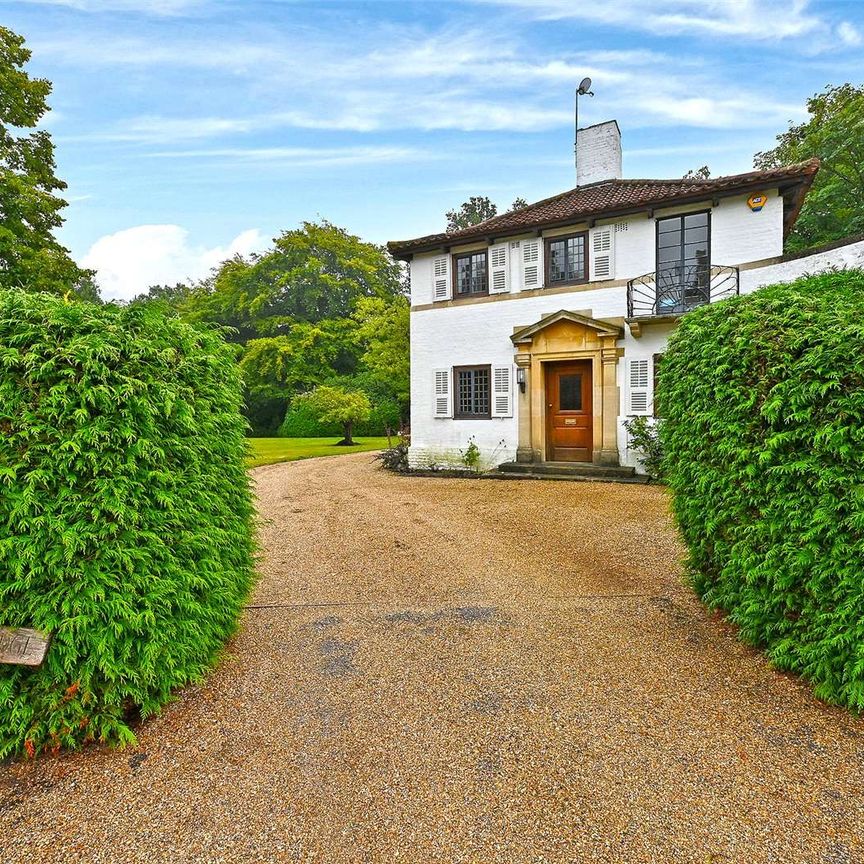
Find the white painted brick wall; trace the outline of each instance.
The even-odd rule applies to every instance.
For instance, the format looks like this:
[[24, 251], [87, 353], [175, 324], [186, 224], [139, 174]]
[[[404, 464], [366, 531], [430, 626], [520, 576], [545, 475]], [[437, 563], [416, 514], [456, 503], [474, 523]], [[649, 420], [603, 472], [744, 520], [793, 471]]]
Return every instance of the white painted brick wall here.
[[[591, 310], [595, 318], [626, 317], [626, 289], [624, 285], [554, 294], [535, 292], [520, 298], [481, 303], [463, 303], [411, 311], [412, 400], [412, 464], [419, 467], [433, 464], [459, 464], [459, 452], [473, 435], [487, 464], [514, 460], [518, 441], [518, 395], [514, 380], [514, 417], [485, 420], [435, 419], [432, 415], [433, 369], [476, 364], [504, 365], [513, 363], [515, 349], [509, 338], [515, 328], [533, 323], [545, 315], [561, 310]], [[737, 265], [779, 256], [782, 250], [782, 200], [773, 192], [761, 213], [752, 213], [746, 205], [746, 196], [724, 199], [712, 212], [712, 261], [717, 264]], [[758, 286], [788, 280], [832, 266], [864, 266], [864, 242], [808, 257], [741, 272], [741, 292], [754, 291]], [[615, 280], [625, 280], [653, 271], [655, 264], [655, 220], [639, 214], [626, 220], [627, 230], [615, 233]], [[636, 340], [627, 329], [618, 346], [624, 348], [626, 358], [650, 357], [664, 350], [672, 326], [644, 326], [642, 338]], [[413, 306], [431, 304], [432, 254], [416, 256], [411, 264]], [[626, 389], [623, 385], [625, 369], [623, 357], [617, 373], [622, 396], [618, 437], [621, 462], [637, 467], [636, 454], [629, 450], [623, 428]], [[706, 209], [702, 207], [674, 208], [656, 212], [658, 217], [695, 209]], [[519, 288], [517, 274], [511, 271], [513, 288]]]
[[761, 286], [791, 281], [804, 275], [815, 274], [833, 268], [864, 268], [864, 240], [856, 243], [808, 256], [750, 270], [741, 271], [740, 289], [742, 293], [751, 293]]
[[622, 152], [620, 131], [616, 121], [609, 121], [577, 131], [577, 182], [579, 186], [622, 177]]

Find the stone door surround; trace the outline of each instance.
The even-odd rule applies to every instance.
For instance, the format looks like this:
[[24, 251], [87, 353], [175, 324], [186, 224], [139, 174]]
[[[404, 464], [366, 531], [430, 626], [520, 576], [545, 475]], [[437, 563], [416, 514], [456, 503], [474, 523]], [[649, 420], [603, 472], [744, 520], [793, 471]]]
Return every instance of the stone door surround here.
[[562, 310], [543, 317], [535, 323], [516, 329], [510, 338], [516, 349], [515, 361], [518, 368], [525, 370], [526, 385], [524, 393], [518, 393], [519, 436], [517, 462], [545, 462], [546, 443], [546, 403], [544, 363], [572, 360], [591, 360], [593, 375], [593, 442], [592, 463], [600, 465], [620, 465], [617, 444], [617, 421], [620, 403], [616, 374], [618, 358], [623, 351], [617, 348], [616, 342], [623, 337], [623, 319], [620, 326], [615, 321], [594, 319], [589, 309], [586, 313]]

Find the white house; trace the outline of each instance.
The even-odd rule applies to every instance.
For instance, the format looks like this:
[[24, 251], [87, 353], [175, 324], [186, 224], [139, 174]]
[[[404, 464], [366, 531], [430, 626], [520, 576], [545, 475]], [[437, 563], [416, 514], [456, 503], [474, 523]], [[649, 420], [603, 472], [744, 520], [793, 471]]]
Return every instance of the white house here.
[[805, 258], [783, 258], [783, 245], [819, 167], [816, 160], [786, 167], [712, 179], [622, 179], [620, 132], [616, 121], [578, 130], [578, 187], [466, 229], [387, 244], [393, 255], [411, 263], [411, 466], [457, 465], [470, 441], [476, 442], [484, 468], [511, 462], [510, 467], [566, 462], [597, 466], [639, 466], [623, 426], [628, 417], [653, 414], [653, 369], [678, 318], [695, 307], [839, 262], [864, 263], [864, 242]]

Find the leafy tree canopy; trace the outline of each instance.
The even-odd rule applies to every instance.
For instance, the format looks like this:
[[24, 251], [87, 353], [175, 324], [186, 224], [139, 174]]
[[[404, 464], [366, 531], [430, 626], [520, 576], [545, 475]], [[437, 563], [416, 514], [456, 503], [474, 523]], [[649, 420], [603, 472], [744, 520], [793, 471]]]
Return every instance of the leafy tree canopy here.
[[754, 163], [756, 168], [771, 168], [816, 157], [821, 159], [821, 167], [787, 243], [788, 250], [794, 251], [825, 243], [864, 231], [864, 87], [847, 83], [839, 86], [829, 86], [806, 102], [810, 118], [801, 124], [791, 124], [788, 130], [777, 137], [777, 146], [771, 150], [755, 154]]
[[446, 212], [447, 224], [446, 231], [453, 231], [463, 229], [477, 224], [496, 215], [498, 211], [497, 206], [487, 196], [472, 196], [458, 208]]
[[392, 298], [403, 293], [402, 269], [383, 248], [366, 242], [329, 222], [304, 222], [301, 228], [285, 232], [274, 241], [274, 247], [265, 254], [245, 259], [238, 256], [222, 264], [211, 277], [200, 284], [182, 304], [184, 313], [192, 319], [218, 322], [237, 329], [236, 341], [244, 342], [252, 337], [276, 335], [284, 326], [299, 322], [318, 322], [326, 319], [350, 317], [362, 297]]
[[337, 380], [350, 383], [349, 390], [362, 377], [362, 389], [375, 399], [376, 409], [385, 403], [406, 411], [408, 398], [408, 310], [402, 266], [393, 260], [384, 249], [364, 241], [327, 221], [303, 224], [299, 229], [284, 232], [267, 253], [246, 258], [237, 256], [224, 262], [205, 280], [197, 285], [155, 286], [135, 300], [140, 303], [159, 301], [174, 306], [187, 321], [228, 326], [227, 337], [237, 345], [238, 358], [246, 386], [247, 415], [256, 433], [271, 433], [281, 422], [289, 403], [300, 394]]
[[48, 109], [47, 98], [51, 90], [51, 83], [42, 78], [31, 78], [25, 69], [32, 52], [24, 46], [24, 38], [4, 27], [0, 27], [0, 288], [19, 287], [27, 290], [60, 293], [74, 292], [87, 299], [99, 299], [92, 272], [80, 269], [52, 234], [64, 222], [60, 213], [67, 203], [56, 194], [67, 187], [56, 175], [53, 143], [48, 133], [40, 130], [20, 135], [20, 130], [34, 130]]
[[698, 180], [703, 179], [709, 179], [711, 176], [711, 171], [708, 165], [704, 165], [699, 168], [688, 170], [683, 177], [683, 179], [694, 179]]
[[[496, 215], [498, 211], [497, 205], [486, 196], [472, 196], [457, 208], [449, 211], [445, 214], [447, 219], [447, 232], [463, 229], [477, 224]], [[524, 198], [516, 197], [508, 212], [519, 210], [529, 205]]]
[[358, 304], [354, 317], [357, 327], [355, 334], [361, 350], [360, 364], [379, 381], [385, 384], [396, 399], [404, 404], [408, 403], [410, 391], [409, 364], [409, 321], [410, 307], [407, 298], [397, 297], [389, 303], [381, 298], [363, 298]]
[[371, 404], [367, 395], [359, 391], [351, 391], [333, 386], [320, 386], [300, 398], [322, 423], [341, 423], [344, 431], [344, 439], [341, 444], [349, 445], [353, 443], [352, 435], [354, 425], [364, 422], [370, 416]]

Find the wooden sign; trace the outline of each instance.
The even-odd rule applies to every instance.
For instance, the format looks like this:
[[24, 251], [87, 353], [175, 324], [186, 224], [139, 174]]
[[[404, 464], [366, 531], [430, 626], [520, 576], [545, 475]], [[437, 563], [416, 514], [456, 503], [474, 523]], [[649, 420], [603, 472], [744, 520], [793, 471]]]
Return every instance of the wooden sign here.
[[50, 643], [50, 636], [36, 630], [24, 628], [15, 629], [0, 627], [0, 663], [33, 666], [39, 666], [43, 661]]

